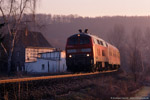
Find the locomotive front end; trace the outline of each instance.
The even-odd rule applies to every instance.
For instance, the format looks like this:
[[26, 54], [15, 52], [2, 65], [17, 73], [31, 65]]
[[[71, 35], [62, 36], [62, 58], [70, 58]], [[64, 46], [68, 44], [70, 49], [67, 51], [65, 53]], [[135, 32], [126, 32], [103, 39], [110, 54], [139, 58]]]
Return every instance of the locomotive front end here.
[[94, 62], [93, 60], [93, 56], [92, 41], [91, 37], [85, 33], [80, 33], [69, 37], [67, 41], [66, 48], [66, 58], [67, 70], [73, 72], [89, 71], [91, 70], [91, 66], [92, 66]]

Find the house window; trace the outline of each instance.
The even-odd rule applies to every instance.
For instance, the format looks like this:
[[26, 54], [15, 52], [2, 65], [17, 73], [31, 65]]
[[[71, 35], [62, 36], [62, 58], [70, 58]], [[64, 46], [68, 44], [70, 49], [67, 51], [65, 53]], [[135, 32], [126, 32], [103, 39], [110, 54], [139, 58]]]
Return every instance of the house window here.
[[43, 63], [42, 65], [42, 70], [46, 69], [45, 68], [45, 65]]
[[65, 71], [65, 64], [63, 64], [63, 71]]

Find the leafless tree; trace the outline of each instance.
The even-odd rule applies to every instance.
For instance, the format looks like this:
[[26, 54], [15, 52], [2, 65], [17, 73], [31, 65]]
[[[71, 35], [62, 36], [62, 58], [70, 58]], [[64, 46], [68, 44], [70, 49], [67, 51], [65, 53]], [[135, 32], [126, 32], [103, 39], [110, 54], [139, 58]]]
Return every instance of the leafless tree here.
[[150, 54], [149, 56], [150, 52], [150, 44], [149, 46], [150, 42], [149, 40], [150, 36], [150, 28], [147, 28], [144, 35], [144, 43], [143, 43], [145, 48], [144, 49], [144, 54], [145, 52], [144, 56], [147, 57], [144, 59], [148, 61], [145, 61], [149, 64], [150, 64], [149, 60], [150, 58]]
[[1, 44], [4, 50], [8, 57], [8, 74], [10, 73], [11, 67], [12, 56], [14, 49], [15, 42], [17, 35], [18, 30], [20, 29], [20, 25], [22, 20], [23, 15], [26, 13], [33, 13], [33, 17], [32, 21], [33, 19], [34, 21], [35, 11], [37, 0], [0, 0], [0, 12], [3, 19], [4, 23], [7, 23], [7, 31], [9, 34], [10, 39], [9, 42], [9, 50], [8, 47], [7, 49], [5, 45]]
[[132, 34], [130, 38], [131, 39], [128, 50], [129, 54], [129, 59], [128, 57], [129, 62], [129, 64], [133, 77], [135, 82], [137, 82], [138, 77], [139, 78], [140, 73], [141, 73], [144, 71], [143, 60], [141, 48], [142, 49], [141, 47], [142, 43], [142, 33], [140, 29], [136, 27], [135, 29], [134, 27]]
[[107, 34], [106, 35], [109, 43], [113, 44], [115, 46], [119, 49], [121, 58], [121, 68], [126, 69], [127, 71], [126, 65], [127, 67], [126, 61], [127, 63], [127, 52], [126, 51], [127, 43], [125, 42], [129, 41], [126, 39], [128, 39], [126, 34], [124, 26], [121, 24], [115, 24], [112, 30]]
[[117, 48], [121, 48], [123, 41], [124, 43], [125, 37], [125, 30], [122, 24], [116, 24], [113, 29], [112, 32], [111, 30], [108, 36], [108, 41], [112, 44], [116, 46]]
[[144, 67], [145, 71], [144, 69], [145, 73], [144, 71], [145, 75], [145, 77], [149, 77], [150, 73], [149, 75], [150, 67], [150, 61], [149, 63], [150, 55], [150, 44], [149, 46], [150, 42], [149, 40], [150, 36], [150, 29], [148, 26], [145, 31], [145, 33], [143, 39], [143, 47], [142, 51], [143, 53]]

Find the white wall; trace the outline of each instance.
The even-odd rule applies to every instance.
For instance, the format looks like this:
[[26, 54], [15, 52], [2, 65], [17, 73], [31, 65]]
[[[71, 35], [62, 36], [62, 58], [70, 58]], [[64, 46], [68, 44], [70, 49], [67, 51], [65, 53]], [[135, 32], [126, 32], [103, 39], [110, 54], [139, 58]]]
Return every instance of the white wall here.
[[36, 47], [29, 47], [25, 48], [25, 62], [30, 62], [37, 61], [37, 57], [40, 56], [37, 54], [42, 53], [50, 52], [54, 51], [54, 48], [50, 48]]
[[[31, 73], [33, 72], [37, 73], [35, 72], [40, 73], [48, 73], [48, 72], [52, 73], [61, 72], [65, 72], [67, 69], [66, 65], [66, 61], [65, 58], [63, 58], [59, 61], [61, 62], [54, 60], [41, 59], [37, 59], [37, 61], [35, 62], [31, 62], [25, 63], [25, 65], [26, 71]], [[48, 69], [48, 62], [49, 64], [49, 72]], [[44, 65], [44, 68], [42, 68], [42, 65]], [[60, 66], [59, 64], [60, 62]]]

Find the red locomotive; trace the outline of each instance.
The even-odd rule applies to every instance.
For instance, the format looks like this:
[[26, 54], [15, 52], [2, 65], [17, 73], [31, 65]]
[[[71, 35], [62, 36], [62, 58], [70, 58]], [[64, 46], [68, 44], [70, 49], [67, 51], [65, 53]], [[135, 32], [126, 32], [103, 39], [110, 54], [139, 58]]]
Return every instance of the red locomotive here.
[[79, 33], [75, 34], [71, 36], [67, 39], [66, 50], [66, 58], [67, 70], [73, 72], [82, 72], [80, 71], [90, 72], [108, 70], [114, 70], [119, 68], [120, 66], [120, 54], [118, 49], [112, 45], [108, 43], [102, 39], [94, 35], [87, 33], [88, 30], [86, 29], [83, 33], [82, 30], [79, 30]]

